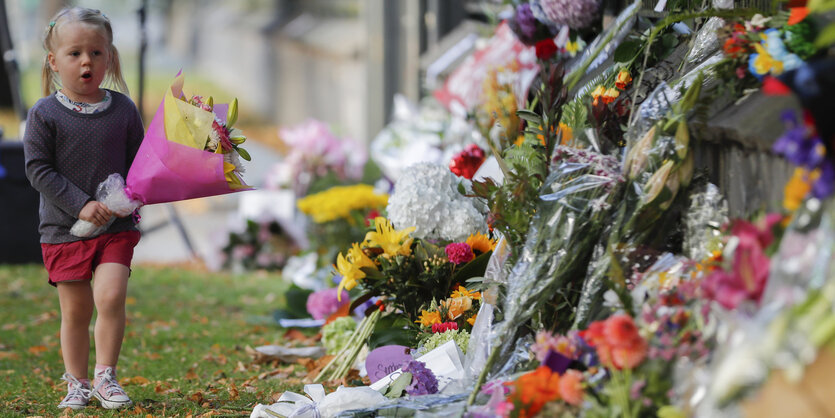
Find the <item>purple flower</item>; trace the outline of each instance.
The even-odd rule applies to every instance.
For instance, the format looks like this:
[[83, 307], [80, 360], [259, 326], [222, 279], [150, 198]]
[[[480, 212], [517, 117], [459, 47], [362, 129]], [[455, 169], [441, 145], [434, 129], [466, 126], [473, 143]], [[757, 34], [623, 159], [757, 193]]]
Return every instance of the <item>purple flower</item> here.
[[341, 306], [350, 302], [350, 298], [348, 292], [343, 290], [342, 293], [341, 301], [337, 300], [338, 292], [337, 288], [327, 288], [310, 294], [307, 300], [306, 305], [307, 310], [313, 318], [318, 320], [325, 319], [337, 311]]
[[820, 174], [819, 178], [815, 182], [812, 187], [812, 193], [816, 198], [823, 199], [831, 195], [835, 190], [835, 168], [829, 159], [825, 159], [819, 166]]
[[414, 396], [433, 394], [438, 392], [438, 383], [437, 379], [431, 370], [425, 367], [425, 363], [415, 360], [408, 360], [402, 368], [402, 372], [407, 372], [412, 374], [412, 380], [411, 385], [405, 389], [409, 395]]
[[537, 4], [547, 20], [558, 26], [567, 26], [573, 29], [582, 29], [592, 24], [597, 16], [598, 12], [599, 4], [598, 0], [537, 0]]
[[825, 148], [819, 137], [809, 135], [809, 130], [797, 120], [797, 116], [791, 111], [785, 111], [781, 117], [787, 129], [783, 135], [775, 141], [772, 147], [774, 152], [784, 157], [795, 165], [804, 166], [811, 169], [817, 166], [823, 161]]
[[537, 27], [536, 26], [537, 22], [531, 10], [530, 4], [526, 3], [522, 3], [516, 10], [515, 21], [521, 40], [533, 43]]

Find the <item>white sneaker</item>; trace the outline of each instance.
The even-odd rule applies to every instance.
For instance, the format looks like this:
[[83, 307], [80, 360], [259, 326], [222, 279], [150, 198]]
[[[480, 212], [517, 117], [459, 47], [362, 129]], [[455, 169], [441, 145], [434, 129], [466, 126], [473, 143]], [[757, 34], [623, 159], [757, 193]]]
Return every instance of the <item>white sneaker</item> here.
[[93, 395], [99, 400], [103, 408], [108, 409], [116, 409], [128, 406], [132, 404], [132, 402], [122, 387], [121, 387], [113, 374], [112, 367], [95, 373], [95, 384], [92, 390]]
[[82, 383], [69, 373], [65, 373], [62, 377], [68, 384], [68, 389], [67, 394], [58, 406], [61, 409], [70, 408], [74, 410], [82, 409], [86, 407], [91, 396], [91, 390], [89, 386]]

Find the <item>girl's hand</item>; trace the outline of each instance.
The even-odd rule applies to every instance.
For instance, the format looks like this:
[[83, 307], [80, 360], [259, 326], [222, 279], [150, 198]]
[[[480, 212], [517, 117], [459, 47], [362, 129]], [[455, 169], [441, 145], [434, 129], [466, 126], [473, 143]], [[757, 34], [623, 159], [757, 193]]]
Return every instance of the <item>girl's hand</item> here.
[[107, 223], [113, 214], [105, 205], [97, 201], [90, 201], [84, 206], [79, 214], [79, 219], [81, 219], [92, 223], [98, 227]]

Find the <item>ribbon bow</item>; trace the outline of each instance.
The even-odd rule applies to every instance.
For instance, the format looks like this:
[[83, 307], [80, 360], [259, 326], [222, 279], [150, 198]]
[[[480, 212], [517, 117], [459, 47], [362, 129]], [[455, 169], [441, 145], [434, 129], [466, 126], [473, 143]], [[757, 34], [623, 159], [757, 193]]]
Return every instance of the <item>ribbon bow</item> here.
[[289, 418], [322, 418], [317, 405], [324, 399], [326, 394], [322, 384], [309, 384], [304, 386], [304, 391], [309, 397], [309, 398], [293, 392], [285, 391], [276, 403], [270, 406], [270, 410]]

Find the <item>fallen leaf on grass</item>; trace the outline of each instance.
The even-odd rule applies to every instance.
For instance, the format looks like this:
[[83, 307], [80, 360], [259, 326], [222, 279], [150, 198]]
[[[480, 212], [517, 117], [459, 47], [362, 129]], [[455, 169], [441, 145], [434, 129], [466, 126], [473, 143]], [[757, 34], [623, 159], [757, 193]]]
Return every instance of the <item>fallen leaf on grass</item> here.
[[155, 393], [163, 395], [176, 394], [181, 393], [180, 389], [175, 387], [171, 388], [169, 383], [165, 382], [161, 382], [156, 384], [155, 389]]
[[234, 383], [230, 383], [228, 387], [227, 386], [227, 390], [229, 393], [230, 400], [237, 400], [239, 397], [239, 392]]
[[52, 310], [43, 313], [37, 316], [31, 321], [30, 320], [30, 325], [38, 325], [56, 318], [58, 318], [58, 311]]
[[307, 374], [304, 380], [314, 379], [327, 364], [333, 359], [334, 355], [327, 355], [317, 360], [306, 363], [301, 363], [307, 370]]
[[199, 392], [195, 392], [190, 395], [189, 395], [188, 399], [194, 402], [199, 404], [203, 403], [204, 399], [204, 396], [202, 392], [198, 391]]
[[119, 379], [119, 383], [123, 386], [135, 385], [144, 386], [150, 383], [150, 380], [144, 377], [140, 376], [133, 376], [135, 377], [130, 377]]
[[38, 345], [40, 346], [35, 346], [29, 347], [28, 352], [33, 355], [38, 356], [42, 353], [47, 351], [47, 347], [43, 345]]
[[15, 360], [19, 359], [19, 357], [18, 353], [14, 352], [0, 352], [0, 360]]
[[197, 380], [200, 378], [199, 377], [196, 373], [192, 367], [185, 375], [185, 379], [190, 380]]

